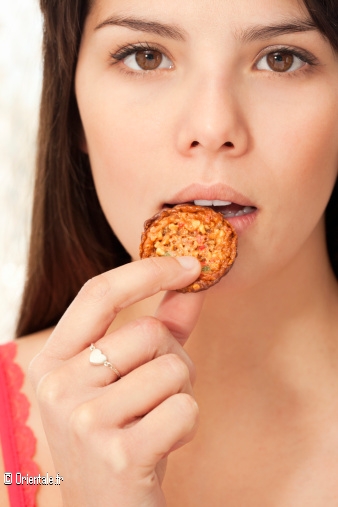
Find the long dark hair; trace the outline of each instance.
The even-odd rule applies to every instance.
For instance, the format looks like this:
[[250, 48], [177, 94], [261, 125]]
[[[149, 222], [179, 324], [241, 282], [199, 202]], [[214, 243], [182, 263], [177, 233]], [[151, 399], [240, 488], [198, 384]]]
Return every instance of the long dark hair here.
[[[44, 69], [38, 140], [37, 165], [31, 236], [26, 282], [16, 332], [18, 337], [55, 325], [85, 281], [99, 273], [130, 261], [129, 256], [112, 231], [100, 207], [93, 183], [88, 157], [80, 150], [81, 124], [74, 92], [74, 76], [83, 26], [90, 7], [90, 0], [39, 0], [44, 19], [44, 30], [43, 47]], [[333, 48], [338, 52], [338, 11], [337, 0], [304, 0], [305, 5], [318, 28], [330, 42]], [[326, 225], [329, 256], [335, 273], [338, 279], [338, 185], [336, 185], [326, 211]]]

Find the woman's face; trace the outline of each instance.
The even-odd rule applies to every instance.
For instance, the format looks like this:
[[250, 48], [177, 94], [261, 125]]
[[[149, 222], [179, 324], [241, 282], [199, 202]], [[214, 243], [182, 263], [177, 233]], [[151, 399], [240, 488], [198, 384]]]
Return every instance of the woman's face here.
[[[138, 258], [138, 247], [144, 221], [169, 204], [198, 200], [221, 201], [220, 209], [232, 222], [240, 235], [238, 264], [244, 277], [281, 267], [304, 252], [308, 254], [323, 235], [323, 214], [337, 175], [338, 159], [338, 57], [313, 25], [305, 8], [296, 0], [213, 0], [209, 2], [202, 0], [96, 0], [86, 21], [76, 75], [76, 94], [84, 130], [84, 148], [89, 154], [96, 188], [104, 212], [113, 229], [133, 258]], [[236, 276], [235, 267], [229, 276]]]

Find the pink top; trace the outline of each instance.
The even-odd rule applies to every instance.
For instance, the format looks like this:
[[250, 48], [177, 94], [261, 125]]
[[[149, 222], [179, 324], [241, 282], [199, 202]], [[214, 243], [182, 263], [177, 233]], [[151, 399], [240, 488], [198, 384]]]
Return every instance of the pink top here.
[[36, 477], [39, 473], [38, 466], [32, 461], [35, 453], [36, 439], [32, 431], [26, 424], [29, 413], [29, 403], [25, 395], [20, 392], [23, 383], [24, 375], [19, 365], [14, 362], [17, 346], [14, 341], [0, 346], [0, 434], [5, 472], [12, 473], [12, 485], [7, 485], [11, 507], [36, 507], [35, 499], [37, 491], [37, 484], [28, 485], [26, 480], [23, 484], [17, 484], [17, 478], [19, 483], [23, 477]]

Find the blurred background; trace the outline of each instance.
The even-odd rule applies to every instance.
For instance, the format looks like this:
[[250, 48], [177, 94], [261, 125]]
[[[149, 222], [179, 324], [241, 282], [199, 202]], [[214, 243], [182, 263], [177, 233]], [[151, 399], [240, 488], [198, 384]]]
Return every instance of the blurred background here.
[[41, 56], [42, 23], [37, 0], [2, 0], [0, 12], [0, 344], [13, 338], [16, 317], [24, 282], [26, 257], [29, 235], [35, 153], [42, 68]]

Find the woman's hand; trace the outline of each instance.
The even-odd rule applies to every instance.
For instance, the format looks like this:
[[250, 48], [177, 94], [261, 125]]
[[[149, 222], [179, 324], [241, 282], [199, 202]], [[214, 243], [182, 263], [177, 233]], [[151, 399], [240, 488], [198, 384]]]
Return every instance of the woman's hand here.
[[[144, 317], [128, 324], [110, 334], [105, 334], [119, 310], [163, 290], [182, 288], [198, 277], [200, 267], [197, 260], [189, 257], [178, 259], [168, 258], [153, 258], [135, 262], [98, 276], [86, 283], [60, 321], [42, 351], [33, 361], [30, 368], [30, 376], [35, 387], [44, 425], [57, 473], [63, 477], [62, 488], [64, 507], [106, 506], [119, 505], [123, 507], [157, 507], [166, 505], [161, 489], [166, 458], [170, 452], [190, 441], [196, 428], [198, 409], [193, 397], [192, 386], [194, 371], [192, 363], [182, 347], [197, 321], [203, 298], [201, 294], [166, 293], [155, 317]], [[115, 371], [107, 366], [89, 364], [91, 342], [123, 376], [119, 381]]]

